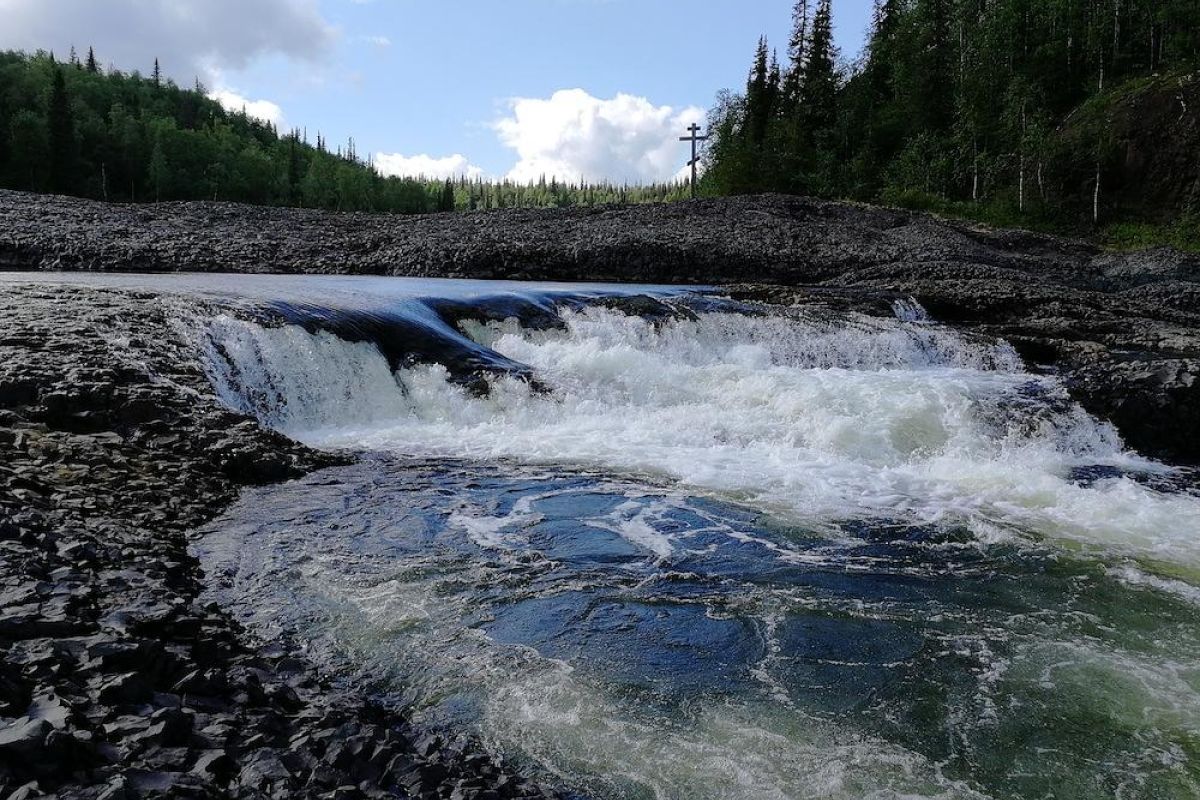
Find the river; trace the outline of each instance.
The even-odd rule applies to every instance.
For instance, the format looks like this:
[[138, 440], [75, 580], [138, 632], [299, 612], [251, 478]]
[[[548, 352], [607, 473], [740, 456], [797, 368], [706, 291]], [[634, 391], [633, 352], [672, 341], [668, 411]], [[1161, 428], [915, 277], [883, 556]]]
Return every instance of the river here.
[[1034, 374], [1007, 344], [959, 334], [900, 302], [892, 319], [810, 308], [772, 309], [728, 303], [706, 289], [385, 279], [180, 276], [85, 279], [102, 285], [147, 286], [211, 299], [213, 308], [179, 315], [222, 400], [307, 445], [356, 454], [356, 463], [250, 493], [207, 528], [195, 546], [217, 598], [261, 636], [293, 636], [321, 663], [403, 708], [428, 727], [471, 731], [489, 750], [588, 798], [1180, 798], [1200, 796], [1200, 496], [1194, 476], [1128, 451], [1113, 428], [1082, 411], [1052, 375]]

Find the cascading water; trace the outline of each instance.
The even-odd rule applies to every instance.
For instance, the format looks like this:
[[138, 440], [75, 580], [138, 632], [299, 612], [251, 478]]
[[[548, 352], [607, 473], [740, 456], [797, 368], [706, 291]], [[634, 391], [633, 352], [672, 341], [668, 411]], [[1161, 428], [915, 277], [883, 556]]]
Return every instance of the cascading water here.
[[226, 315], [205, 320], [199, 335], [215, 386], [228, 403], [313, 446], [361, 451], [361, 463], [248, 495], [198, 547], [219, 591], [254, 627], [293, 631], [337, 668], [367, 675], [426, 724], [468, 726], [490, 747], [591, 796], [624, 798], [899, 797], [1190, 797], [1200, 793], [1200, 497], [1169, 469], [1124, 450], [1114, 430], [1084, 413], [1052, 378], [1028, 374], [1011, 348], [932, 325], [914, 304], [902, 304], [895, 320], [797, 310], [747, 314], [708, 309], [653, 321], [587, 303], [560, 290], [556, 323], [463, 322], [474, 353], [525, 369], [489, 371], [486, 392], [455, 378], [455, 366], [429, 358], [398, 359], [370, 341], [342, 339], [318, 325], [265, 325]]

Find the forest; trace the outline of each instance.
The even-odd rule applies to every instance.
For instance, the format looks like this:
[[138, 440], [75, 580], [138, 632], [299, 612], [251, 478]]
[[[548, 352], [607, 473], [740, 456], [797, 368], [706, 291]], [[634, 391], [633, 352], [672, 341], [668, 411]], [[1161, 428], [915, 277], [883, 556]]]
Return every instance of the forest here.
[[1185, 244], [1200, 245], [1200, 2], [1193, 0], [877, 0], [867, 44], [856, 62], [845, 64], [833, 43], [832, 0], [798, 0], [791, 35], [782, 58], [760, 39], [744, 93], [722, 93], [709, 121], [712, 133], [704, 189], [711, 195], [777, 191], [922, 208], [998, 223], [1085, 232], [1103, 228], [1115, 236], [1136, 236], [1141, 228], [1157, 230]]
[[528, 185], [507, 181], [455, 180], [385, 177], [357, 153], [353, 140], [332, 148], [319, 133], [310, 144], [306, 132], [293, 130], [280, 134], [271, 124], [225, 108], [210, 98], [201, 84], [185, 89], [164, 78], [157, 62], [149, 76], [101, 67], [93, 49], [82, 56], [73, 52], [62, 62], [51, 53], [0, 52], [0, 188], [64, 194], [116, 201], [214, 200], [350, 211], [417, 213], [458, 210], [659, 202], [684, 198], [688, 189], [678, 184], [637, 185], [569, 184], [550, 178]]
[[[778, 192], [910, 207], [1006, 225], [1098, 236], [1120, 246], [1166, 242], [1200, 250], [1200, 3], [1195, 0], [878, 0], [865, 46], [857, 59], [845, 61], [833, 43], [833, 0], [797, 0], [790, 38], [781, 54], [760, 39], [743, 92], [721, 92], [711, 113], [701, 189], [706, 196]], [[162, 76], [157, 61], [149, 75], [101, 67], [93, 50], [60, 61], [51, 53], [0, 52], [0, 187], [119, 201], [217, 200], [353, 211], [402, 213], [674, 201], [689, 196], [686, 184], [586, 185], [544, 179], [535, 183], [386, 177], [358, 154], [353, 140], [332, 148], [319, 132], [311, 143], [306, 130], [278, 131], [269, 123], [221, 107], [200, 84], [184, 89]]]

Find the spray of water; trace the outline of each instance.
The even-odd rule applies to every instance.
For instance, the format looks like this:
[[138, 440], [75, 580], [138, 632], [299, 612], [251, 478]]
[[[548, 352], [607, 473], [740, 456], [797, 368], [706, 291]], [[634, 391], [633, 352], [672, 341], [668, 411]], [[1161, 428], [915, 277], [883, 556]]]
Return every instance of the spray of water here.
[[225, 317], [211, 322], [206, 339], [214, 382], [227, 402], [308, 443], [322, 447], [369, 449], [416, 455], [590, 467], [651, 476], [700, 492], [753, 504], [789, 522], [821, 527], [857, 517], [966, 525], [982, 542], [1008, 537], [1043, 539], [1128, 556], [1187, 577], [1200, 568], [1200, 500], [1191, 494], [1157, 492], [1137, 476], [1166, 469], [1125, 450], [1114, 430], [1083, 412], [1052, 379], [1029, 375], [1007, 345], [973, 340], [905, 314], [898, 320], [787, 315], [750, 317], [718, 312], [658, 324], [606, 309], [563, 311], [562, 330], [525, 330], [514, 322], [466, 325], [466, 332], [479, 343], [534, 370], [541, 386], [513, 377], [495, 377], [483, 397], [453, 382], [442, 364], [422, 364], [394, 373], [370, 343], [350, 343], [294, 326], [267, 328]]

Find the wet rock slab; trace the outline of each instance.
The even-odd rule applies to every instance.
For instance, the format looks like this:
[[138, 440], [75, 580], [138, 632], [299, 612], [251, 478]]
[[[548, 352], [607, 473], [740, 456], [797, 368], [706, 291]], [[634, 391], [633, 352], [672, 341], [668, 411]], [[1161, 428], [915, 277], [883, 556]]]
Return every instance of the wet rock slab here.
[[0, 798], [374, 797], [485, 798], [544, 797], [552, 794], [485, 756], [466, 739], [446, 739], [414, 729], [401, 717], [329, 683], [287, 642], [258, 646], [220, 608], [200, 600], [203, 576], [187, 549], [187, 533], [219, 512], [245, 486], [281, 480], [335, 463], [225, 409], [218, 403], [174, 319], [187, 311], [170, 298], [67, 288], [6, 287], [0, 291]]

